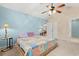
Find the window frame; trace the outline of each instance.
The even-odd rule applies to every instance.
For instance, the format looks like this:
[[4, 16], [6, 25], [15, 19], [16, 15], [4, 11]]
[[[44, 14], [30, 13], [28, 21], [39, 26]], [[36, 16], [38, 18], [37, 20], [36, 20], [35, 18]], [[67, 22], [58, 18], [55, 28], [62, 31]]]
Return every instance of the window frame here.
[[72, 35], [72, 21], [79, 19], [79, 17], [75, 18], [72, 18], [69, 22], [69, 37], [74, 38]]

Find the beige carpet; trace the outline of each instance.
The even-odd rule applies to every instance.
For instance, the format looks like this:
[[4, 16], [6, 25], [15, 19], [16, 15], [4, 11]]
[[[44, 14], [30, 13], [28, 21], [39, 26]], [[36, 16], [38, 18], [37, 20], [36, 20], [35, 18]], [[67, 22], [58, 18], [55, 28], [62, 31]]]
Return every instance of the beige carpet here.
[[64, 40], [59, 40], [58, 43], [59, 46], [51, 52], [47, 55], [49, 56], [79, 56], [79, 43], [71, 42]]
[[12, 49], [10, 49], [5, 52], [0, 52], [0, 56], [20, 56], [17, 50], [16, 49], [15, 45]]
[[[75, 43], [63, 40], [58, 40], [58, 47], [56, 48], [51, 52], [46, 56], [79, 56], [79, 43]], [[11, 49], [5, 52], [0, 52], [0, 56], [20, 56], [15, 47], [14, 45], [13, 49]]]

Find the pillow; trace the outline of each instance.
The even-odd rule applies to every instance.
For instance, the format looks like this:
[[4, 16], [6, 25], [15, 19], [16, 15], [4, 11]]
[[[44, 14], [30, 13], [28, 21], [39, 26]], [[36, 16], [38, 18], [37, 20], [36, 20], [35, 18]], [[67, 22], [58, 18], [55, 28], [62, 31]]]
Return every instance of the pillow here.
[[19, 37], [21, 38], [25, 38], [28, 37], [27, 33], [19, 33]]
[[29, 32], [27, 33], [28, 37], [33, 37], [34, 36], [34, 32]]

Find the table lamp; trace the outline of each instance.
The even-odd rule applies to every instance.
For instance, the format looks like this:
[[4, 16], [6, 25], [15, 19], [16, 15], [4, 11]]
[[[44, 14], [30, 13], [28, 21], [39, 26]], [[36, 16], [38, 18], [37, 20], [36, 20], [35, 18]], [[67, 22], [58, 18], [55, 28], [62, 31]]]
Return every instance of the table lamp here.
[[8, 24], [4, 24], [5, 36], [6, 41], [7, 39], [7, 48], [8, 46], [8, 38], [7, 34]]

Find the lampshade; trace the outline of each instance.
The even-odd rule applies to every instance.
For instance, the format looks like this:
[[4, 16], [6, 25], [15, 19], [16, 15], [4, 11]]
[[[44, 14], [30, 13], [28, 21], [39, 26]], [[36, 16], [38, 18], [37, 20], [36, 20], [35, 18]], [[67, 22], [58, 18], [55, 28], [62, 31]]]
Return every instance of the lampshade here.
[[4, 27], [7, 28], [8, 26], [8, 24], [4, 24]]

